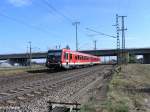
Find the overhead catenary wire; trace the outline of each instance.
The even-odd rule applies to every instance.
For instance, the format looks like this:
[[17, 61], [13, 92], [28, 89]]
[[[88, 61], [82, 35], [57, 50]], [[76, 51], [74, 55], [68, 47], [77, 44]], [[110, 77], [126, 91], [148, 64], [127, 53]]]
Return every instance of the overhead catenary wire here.
[[109, 37], [116, 38], [115, 36], [110, 35], [97, 31], [90, 28], [87, 28], [85, 29], [99, 34], [102, 35]]
[[61, 16], [69, 22], [72, 23], [73, 22], [72, 18], [71, 18], [68, 16], [67, 16], [58, 10], [53, 6], [52, 7], [51, 3], [46, 0], [42, 0], [45, 5], [46, 5], [55, 12]]
[[53, 33], [51, 32], [50, 32], [42, 28], [36, 26], [28, 23], [22, 20], [14, 18], [15, 17], [11, 17], [4, 13], [0, 11], [0, 16], [8, 19], [15, 22], [23, 25], [29, 28], [40, 31], [46, 33]]

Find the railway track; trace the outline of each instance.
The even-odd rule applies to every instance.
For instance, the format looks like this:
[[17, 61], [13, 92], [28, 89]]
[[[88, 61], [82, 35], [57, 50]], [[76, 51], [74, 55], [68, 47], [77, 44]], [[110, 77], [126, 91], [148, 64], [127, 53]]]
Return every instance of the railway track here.
[[83, 78], [86, 77], [90, 76], [94, 71], [99, 70], [108, 69], [104, 66], [100, 68], [98, 67], [93, 67], [81, 69], [70, 71], [57, 73], [53, 73], [53, 75], [59, 75], [61, 74], [59, 73], [64, 74], [58, 77], [51, 77], [48, 75], [47, 75], [39, 80], [35, 80], [29, 83], [26, 83], [18, 85], [14, 87], [7, 87], [3, 88], [0, 92], [0, 103], [3, 104], [15, 103], [15, 101], [20, 101], [25, 100], [29, 98], [33, 97], [37, 95], [41, 95], [41, 94], [46, 92], [49, 91], [53, 91], [57, 90], [57, 89], [62, 87], [66, 84], [68, 84]]
[[[19, 81], [24, 81], [24, 82], [26, 81], [35, 79], [36, 80], [43, 80], [41, 79], [48, 77], [46, 78], [50, 78], [53, 74], [53, 78], [55, 76], [60, 76], [62, 74], [67, 74], [71, 72], [71, 73], [84, 70], [88, 68], [83, 68], [84, 69], [76, 69], [65, 71], [60, 71], [48, 70], [41, 72], [39, 70], [39, 73], [37, 69], [37, 71], [32, 73], [32, 75], [29, 71], [29, 73], [19, 74], [21, 75], [12, 76], [2, 77], [1, 75], [0, 80], [0, 86], [4, 85], [6, 87], [7, 85], [11, 86], [10, 85], [9, 83], [13, 82], [12, 83], [16, 81], [17, 79], [17, 83]], [[89, 69], [91, 69], [94, 67], [90, 67]]]
[[[63, 78], [71, 76], [75, 74], [79, 74], [83, 72], [87, 71], [87, 68], [82, 68], [84, 69], [80, 69], [65, 71], [47, 74], [38, 74], [37, 78], [34, 74], [33, 77], [29, 75], [25, 77], [23, 76], [22, 78], [20, 75], [18, 80], [18, 75], [16, 79], [15, 78], [7, 79], [0, 80], [1, 84], [0, 85], [1, 89], [0, 92], [10, 90], [8, 89], [13, 89], [25, 86], [26, 85], [30, 85], [28, 86], [33, 85], [39, 83], [46, 82], [46, 80], [49, 81], [59, 80]], [[92, 67], [88, 68], [92, 70], [94, 68]], [[19, 80], [20, 78], [21, 80], [21, 81]], [[6, 83], [1, 83], [4, 82]]]

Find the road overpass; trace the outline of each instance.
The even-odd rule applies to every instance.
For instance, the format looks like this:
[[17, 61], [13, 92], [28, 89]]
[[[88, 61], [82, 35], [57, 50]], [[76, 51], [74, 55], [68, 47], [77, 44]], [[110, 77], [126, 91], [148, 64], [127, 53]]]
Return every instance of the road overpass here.
[[[19, 63], [27, 63], [29, 59], [30, 55], [29, 57], [29, 53], [18, 53], [16, 54], [1, 54], [0, 56], [0, 60], [8, 60], [12, 63], [16, 62]], [[150, 48], [128, 48], [124, 51], [130, 55], [128, 56], [133, 55], [143, 55], [144, 61], [144, 63], [150, 64]], [[117, 50], [115, 49], [105, 49], [103, 50], [89, 50], [79, 51], [81, 52], [95, 55], [100, 56], [117, 56]], [[33, 53], [32, 54], [32, 59], [39, 59], [46, 58], [47, 54], [47, 52], [35, 52]]]

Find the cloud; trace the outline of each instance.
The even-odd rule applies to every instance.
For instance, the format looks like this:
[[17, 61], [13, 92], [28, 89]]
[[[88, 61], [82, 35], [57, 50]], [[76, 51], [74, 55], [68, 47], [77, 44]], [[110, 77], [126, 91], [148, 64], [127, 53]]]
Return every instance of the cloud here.
[[31, 0], [8, 0], [8, 2], [14, 6], [18, 7], [30, 5], [31, 4]]

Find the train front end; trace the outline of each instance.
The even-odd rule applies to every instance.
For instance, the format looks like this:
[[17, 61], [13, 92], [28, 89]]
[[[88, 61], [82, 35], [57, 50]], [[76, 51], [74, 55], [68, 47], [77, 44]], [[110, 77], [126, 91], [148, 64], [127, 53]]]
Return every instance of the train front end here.
[[47, 56], [46, 63], [46, 67], [51, 68], [57, 69], [61, 68], [61, 62], [62, 50], [49, 50]]

